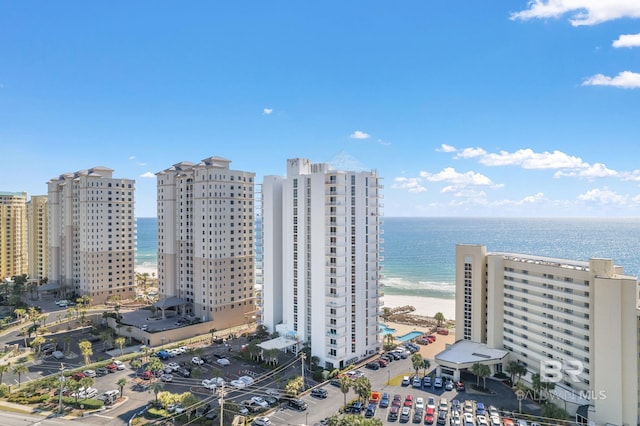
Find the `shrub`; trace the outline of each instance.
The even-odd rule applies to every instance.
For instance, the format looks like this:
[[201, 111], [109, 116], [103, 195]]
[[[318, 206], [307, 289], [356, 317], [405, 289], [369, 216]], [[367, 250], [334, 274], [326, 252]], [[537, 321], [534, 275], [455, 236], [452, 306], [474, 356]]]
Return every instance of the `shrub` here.
[[0, 398], [6, 397], [9, 393], [9, 389], [8, 385], [4, 384], [0, 384]]
[[72, 407], [79, 408], [84, 405], [84, 408], [89, 410], [94, 409], [98, 409], [103, 407], [104, 403], [103, 401], [94, 399], [78, 399], [78, 402], [76, 406], [76, 402], [75, 397], [65, 396], [67, 397], [63, 397], [63, 402], [67, 405], [74, 406]]
[[321, 369], [313, 371], [312, 376], [313, 380], [317, 382], [320, 382], [324, 380], [324, 376], [323, 374], [324, 370]]
[[168, 414], [165, 409], [153, 407], [152, 407], [147, 410], [147, 415], [152, 418], [159, 418], [168, 416]]

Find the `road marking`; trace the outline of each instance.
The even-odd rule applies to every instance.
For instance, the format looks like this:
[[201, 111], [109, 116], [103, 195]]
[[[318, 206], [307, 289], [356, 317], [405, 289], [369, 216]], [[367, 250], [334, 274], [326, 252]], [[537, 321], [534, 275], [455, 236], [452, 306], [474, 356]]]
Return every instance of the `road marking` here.
[[114, 417], [112, 416], [107, 416], [99, 414], [93, 414], [93, 416], [109, 419], [114, 419]]

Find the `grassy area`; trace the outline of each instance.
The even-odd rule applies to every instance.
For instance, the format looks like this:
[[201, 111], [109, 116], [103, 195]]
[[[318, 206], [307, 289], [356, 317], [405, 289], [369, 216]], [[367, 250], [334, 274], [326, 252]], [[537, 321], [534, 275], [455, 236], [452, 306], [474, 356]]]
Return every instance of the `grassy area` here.
[[34, 410], [27, 409], [23, 409], [15, 407], [5, 406], [0, 404], [0, 411], [15, 412], [15, 413], [26, 414], [32, 414]]

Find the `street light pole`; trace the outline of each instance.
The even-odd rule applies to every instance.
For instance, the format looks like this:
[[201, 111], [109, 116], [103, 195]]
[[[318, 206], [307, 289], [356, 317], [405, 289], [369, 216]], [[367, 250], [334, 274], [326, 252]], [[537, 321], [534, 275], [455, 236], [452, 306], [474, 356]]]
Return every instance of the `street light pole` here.
[[62, 399], [64, 388], [64, 384], [65, 380], [63, 374], [64, 369], [64, 365], [65, 364], [61, 363], [60, 372], [60, 379], [59, 377], [60, 383], [59, 401], [58, 412], [59, 416], [62, 412]]

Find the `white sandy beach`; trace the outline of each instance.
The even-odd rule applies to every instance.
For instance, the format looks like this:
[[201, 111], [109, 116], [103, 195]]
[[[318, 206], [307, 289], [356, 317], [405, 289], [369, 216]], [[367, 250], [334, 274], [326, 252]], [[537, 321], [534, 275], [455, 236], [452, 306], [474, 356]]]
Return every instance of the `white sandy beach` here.
[[421, 297], [396, 295], [385, 294], [382, 298], [384, 302], [384, 307], [392, 308], [410, 305], [416, 307], [416, 310], [413, 314], [433, 317], [438, 312], [442, 312], [447, 320], [451, 319], [455, 319], [455, 300], [451, 299], [445, 299]]
[[151, 277], [157, 277], [157, 267], [153, 266], [144, 266], [136, 265], [134, 271], [135, 269], [135, 273], [139, 273], [141, 274], [146, 273]]

